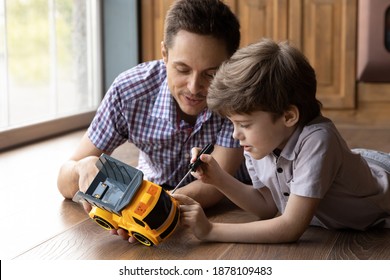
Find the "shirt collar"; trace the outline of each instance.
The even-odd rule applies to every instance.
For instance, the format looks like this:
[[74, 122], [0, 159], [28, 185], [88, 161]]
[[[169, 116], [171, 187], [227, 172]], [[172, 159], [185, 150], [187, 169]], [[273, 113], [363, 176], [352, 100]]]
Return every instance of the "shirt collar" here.
[[299, 137], [303, 129], [304, 128], [300, 126], [298, 127], [297, 127], [287, 142], [285, 146], [281, 152], [280, 156], [286, 159], [291, 161], [295, 159], [296, 157], [295, 148], [297, 144]]
[[160, 90], [155, 101], [151, 115], [157, 118], [164, 119], [172, 123], [175, 123], [176, 119], [176, 105], [174, 99], [171, 94], [168, 88], [167, 79], [165, 79], [162, 84], [160, 88]]
[[[293, 160], [296, 158], [297, 154], [295, 150], [297, 145], [303, 140], [301, 140], [302, 132], [306, 135], [307, 133], [307, 128], [309, 127], [313, 127], [316, 123], [320, 123], [325, 121], [329, 121], [329, 119], [327, 119], [320, 115], [314, 119], [306, 125], [304, 127], [300, 126], [296, 128], [292, 135], [289, 139], [286, 145], [283, 149], [280, 156], [288, 160]], [[305, 132], [302, 131], [305, 129]]]

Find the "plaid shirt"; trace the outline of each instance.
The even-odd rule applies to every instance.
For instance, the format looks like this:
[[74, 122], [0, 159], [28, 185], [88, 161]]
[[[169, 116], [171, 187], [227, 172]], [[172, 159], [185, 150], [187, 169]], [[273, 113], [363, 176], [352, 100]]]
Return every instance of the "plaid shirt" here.
[[[109, 153], [127, 140], [136, 145], [140, 151], [138, 169], [142, 170], [146, 179], [161, 185], [166, 184], [174, 187], [187, 172], [190, 159], [190, 151], [192, 147], [202, 147], [209, 143], [227, 147], [239, 147], [239, 143], [232, 138], [233, 127], [230, 121], [212, 113], [207, 108], [197, 116], [196, 125], [192, 126], [183, 121], [179, 121], [177, 115], [177, 106], [168, 88], [165, 64], [160, 60], [141, 64], [123, 73], [115, 80], [105, 96], [88, 130], [89, 138], [96, 147]], [[194, 179], [189, 176], [187, 183]]]

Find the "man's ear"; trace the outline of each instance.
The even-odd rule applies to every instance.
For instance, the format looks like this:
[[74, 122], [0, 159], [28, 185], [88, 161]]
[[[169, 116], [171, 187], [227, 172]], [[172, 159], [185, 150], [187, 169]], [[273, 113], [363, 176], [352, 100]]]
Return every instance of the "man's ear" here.
[[165, 45], [164, 41], [162, 41], [161, 44], [161, 53], [164, 63], [167, 64], [168, 60], [168, 51]]
[[298, 107], [294, 105], [291, 105], [288, 110], [285, 111], [284, 116], [284, 120], [287, 127], [291, 127], [295, 125], [299, 122], [299, 118], [300, 116]]

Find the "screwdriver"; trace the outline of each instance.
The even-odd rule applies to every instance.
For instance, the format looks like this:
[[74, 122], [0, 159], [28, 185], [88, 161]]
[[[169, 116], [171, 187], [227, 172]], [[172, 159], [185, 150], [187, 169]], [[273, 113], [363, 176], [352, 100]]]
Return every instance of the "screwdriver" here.
[[182, 179], [171, 192], [172, 195], [175, 191], [176, 191], [178, 187], [182, 185], [185, 180], [191, 173], [191, 172], [195, 172], [198, 167], [202, 164], [202, 160], [201, 162], [200, 157], [203, 154], [211, 154], [214, 148], [215, 147], [211, 144], [207, 144], [199, 153], [195, 161], [189, 165], [189, 169], [190, 169], [187, 173]]

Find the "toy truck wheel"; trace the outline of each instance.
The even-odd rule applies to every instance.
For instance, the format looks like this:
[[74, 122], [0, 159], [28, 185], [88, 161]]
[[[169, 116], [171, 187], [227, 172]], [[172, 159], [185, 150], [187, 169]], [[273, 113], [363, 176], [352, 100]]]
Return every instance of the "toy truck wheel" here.
[[109, 223], [109, 222], [102, 218], [98, 216], [94, 216], [94, 221], [102, 227], [108, 230], [114, 229], [114, 226]]
[[141, 234], [137, 232], [133, 232], [132, 235], [134, 238], [144, 245], [149, 246], [153, 246], [153, 244], [148, 238]]

